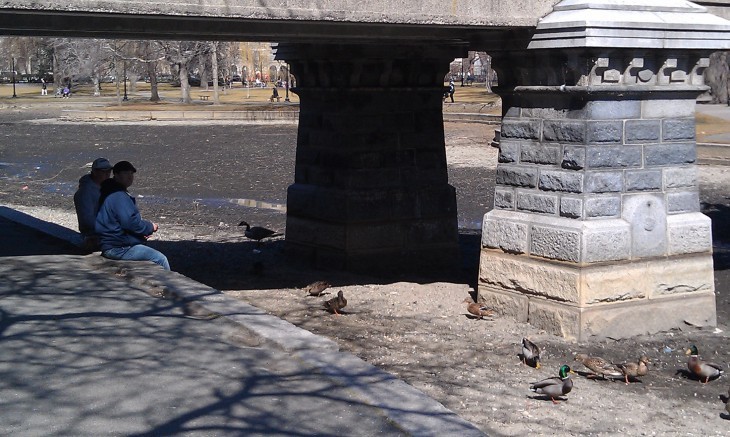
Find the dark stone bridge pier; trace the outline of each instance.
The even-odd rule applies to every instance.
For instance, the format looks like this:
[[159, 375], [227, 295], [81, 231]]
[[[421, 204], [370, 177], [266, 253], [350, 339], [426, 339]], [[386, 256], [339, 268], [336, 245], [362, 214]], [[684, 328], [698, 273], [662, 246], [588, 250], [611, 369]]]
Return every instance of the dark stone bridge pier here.
[[317, 266], [371, 272], [397, 273], [405, 270], [424, 269], [432, 270], [456, 267], [458, 258], [456, 200], [454, 188], [448, 184], [442, 112], [443, 81], [450, 60], [466, 53], [463, 45], [435, 46], [392, 44], [368, 45], [282, 45], [277, 49], [277, 57], [288, 60], [297, 79], [297, 86], [293, 91], [300, 96], [300, 116], [294, 184], [289, 187], [287, 199], [287, 249], [313, 260]]

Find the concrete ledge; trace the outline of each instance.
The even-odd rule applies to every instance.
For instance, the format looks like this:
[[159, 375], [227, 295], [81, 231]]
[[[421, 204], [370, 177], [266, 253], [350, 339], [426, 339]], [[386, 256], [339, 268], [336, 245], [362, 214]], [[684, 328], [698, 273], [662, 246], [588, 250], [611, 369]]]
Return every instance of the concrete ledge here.
[[[153, 296], [186, 302], [192, 302], [225, 318], [251, 335], [245, 340], [252, 346], [266, 345], [291, 352], [293, 358], [315, 368], [323, 375], [344, 386], [365, 403], [379, 409], [385, 417], [409, 435], [437, 436], [448, 435], [471, 436], [484, 436], [480, 430], [419, 390], [394, 376], [371, 365], [351, 354], [340, 352], [336, 342], [297, 327], [286, 321], [175, 272], [166, 271], [151, 262], [115, 261], [103, 258], [97, 254], [83, 256], [63, 255], [74, 260], [67, 264], [74, 269], [88, 269], [94, 271], [104, 271], [121, 276]], [[0, 216], [67, 241], [72, 241], [80, 235], [65, 227], [46, 222], [6, 207], [0, 207]]]
[[53, 223], [38, 219], [30, 215], [24, 213], [4, 206], [0, 206], [0, 216], [12, 221], [62, 240], [66, 241], [76, 246], [81, 246], [83, 242], [81, 234], [68, 228]]

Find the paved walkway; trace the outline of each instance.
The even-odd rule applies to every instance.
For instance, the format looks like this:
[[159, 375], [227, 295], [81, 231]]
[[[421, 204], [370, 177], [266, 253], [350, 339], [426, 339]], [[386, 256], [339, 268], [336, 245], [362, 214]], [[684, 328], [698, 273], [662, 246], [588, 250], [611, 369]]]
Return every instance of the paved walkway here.
[[[20, 436], [51, 435], [295, 435], [342, 436], [403, 435], [462, 436], [483, 435], [478, 429], [409, 385], [350, 354], [339, 351], [336, 343], [301, 329], [174, 272], [165, 272], [153, 264], [106, 261], [97, 254], [81, 255], [68, 240], [76, 237], [73, 231], [40, 221], [5, 207], [0, 207], [0, 434]], [[192, 318], [212, 311], [222, 316], [211, 320]]]

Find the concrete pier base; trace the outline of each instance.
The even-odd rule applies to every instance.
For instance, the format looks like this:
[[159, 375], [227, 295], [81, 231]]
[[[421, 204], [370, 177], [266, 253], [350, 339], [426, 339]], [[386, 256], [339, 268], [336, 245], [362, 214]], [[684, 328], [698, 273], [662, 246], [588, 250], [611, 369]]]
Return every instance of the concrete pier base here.
[[616, 339], [664, 331], [683, 326], [716, 326], [715, 300], [711, 254], [688, 255], [671, 259], [660, 259], [613, 263], [609, 265], [576, 266], [569, 263], [549, 262], [508, 254], [494, 250], [484, 250], [480, 259], [479, 300], [505, 315], [530, 324], [553, 334], [577, 341], [602, 338]]
[[[608, 3], [604, 11], [611, 20], [594, 20], [590, 17], [605, 5], [579, 1], [561, 3], [540, 24], [527, 50], [494, 54], [493, 61], [501, 82], [497, 91], [503, 99], [503, 117], [493, 210], [484, 215], [478, 300], [505, 314], [571, 340], [584, 341], [594, 338], [621, 338], [688, 326], [714, 326], [716, 322], [710, 219], [701, 214], [696, 170], [695, 111], [696, 97], [704, 93], [703, 72], [708, 65], [708, 51], [699, 49], [714, 18], [689, 3], [673, 2], [672, 12], [653, 3], [627, 5], [627, 9], [616, 13]], [[584, 17], [581, 39], [576, 17]], [[662, 38], [646, 29], [662, 28]], [[656, 13], [664, 18], [657, 26]]]

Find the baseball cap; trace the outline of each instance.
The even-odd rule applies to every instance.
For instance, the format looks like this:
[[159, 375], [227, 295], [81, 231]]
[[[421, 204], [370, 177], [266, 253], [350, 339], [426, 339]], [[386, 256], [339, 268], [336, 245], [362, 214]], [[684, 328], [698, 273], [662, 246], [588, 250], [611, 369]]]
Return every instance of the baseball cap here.
[[112, 166], [109, 161], [105, 158], [98, 158], [93, 161], [91, 168], [93, 170], [111, 170]]
[[113, 170], [114, 174], [126, 171], [130, 171], [134, 173], [136, 173], [136, 169], [130, 162], [126, 161], [119, 161], [114, 165]]

